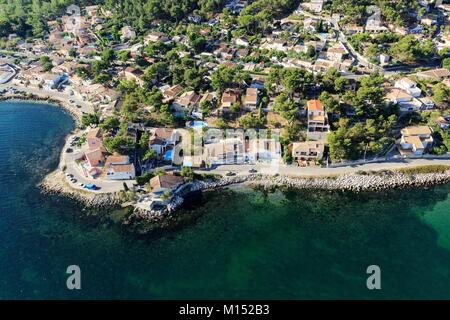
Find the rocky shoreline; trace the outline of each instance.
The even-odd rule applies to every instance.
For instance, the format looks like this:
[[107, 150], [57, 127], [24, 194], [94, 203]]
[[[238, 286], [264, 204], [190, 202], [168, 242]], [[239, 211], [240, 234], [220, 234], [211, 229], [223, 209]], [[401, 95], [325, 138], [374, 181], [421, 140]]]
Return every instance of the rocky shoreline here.
[[[283, 188], [336, 191], [339, 190], [355, 192], [374, 192], [393, 189], [397, 189], [415, 187], [427, 187], [439, 184], [450, 183], [450, 169], [440, 173], [431, 173], [409, 174], [396, 171], [383, 171], [367, 173], [365, 172], [330, 177], [310, 178], [305, 178], [281, 176], [273, 176], [257, 174], [241, 176], [228, 177], [224, 177], [218, 180], [199, 181], [195, 181], [190, 184], [189, 189], [189, 193], [217, 190], [224, 187], [242, 184], [243, 185], [255, 188], [262, 188], [266, 190], [272, 190], [275, 188]], [[183, 197], [177, 196], [164, 210], [160, 211], [144, 210], [140, 208], [135, 208], [133, 212], [124, 223], [127, 225], [139, 224], [141, 222], [153, 223], [160, 226], [163, 225], [167, 226], [177, 220], [172, 215], [183, 203]]]
[[285, 187], [299, 189], [332, 190], [342, 190], [355, 192], [372, 191], [380, 191], [390, 189], [431, 186], [438, 184], [450, 183], [450, 170], [440, 173], [407, 174], [396, 171], [383, 171], [367, 174], [348, 174], [332, 177], [306, 178], [282, 176], [255, 175], [232, 177], [228, 177], [212, 182], [198, 182], [198, 188], [202, 190], [210, 190], [235, 184], [243, 183], [250, 186], [261, 187], [268, 189], [276, 187]]
[[71, 115], [75, 122], [77, 127], [80, 124], [82, 113], [77, 110], [66, 101], [61, 100], [53, 98], [49, 96], [43, 95], [38, 95], [29, 93], [21, 94], [9, 94], [4, 96], [0, 96], [0, 101], [4, 101], [11, 100], [37, 102], [42, 102], [56, 105], [62, 108]]
[[[273, 176], [257, 174], [241, 176], [225, 177], [218, 180], [195, 181], [190, 184], [189, 193], [217, 190], [224, 187], [241, 184], [251, 187], [256, 187], [265, 189], [282, 188], [321, 190], [339, 190], [355, 192], [372, 192], [413, 187], [427, 187], [439, 184], [450, 183], [450, 170], [440, 173], [407, 174], [396, 171], [384, 171], [369, 173], [349, 174], [331, 177], [306, 178], [282, 176]], [[96, 193], [75, 189], [65, 182], [63, 171], [58, 169], [45, 177], [40, 185], [44, 193], [59, 193], [88, 205], [98, 207], [104, 207], [121, 204], [119, 193]], [[139, 216], [150, 222], [161, 220], [177, 210], [183, 203], [183, 197], [177, 195], [167, 206], [164, 210], [151, 211], [135, 207], [134, 215]]]
[[80, 202], [88, 206], [95, 207], [108, 207], [117, 205], [121, 204], [119, 193], [96, 193], [75, 189], [69, 185], [65, 180], [63, 171], [58, 168], [58, 169], [47, 175], [39, 185], [39, 186], [44, 194], [59, 194]]

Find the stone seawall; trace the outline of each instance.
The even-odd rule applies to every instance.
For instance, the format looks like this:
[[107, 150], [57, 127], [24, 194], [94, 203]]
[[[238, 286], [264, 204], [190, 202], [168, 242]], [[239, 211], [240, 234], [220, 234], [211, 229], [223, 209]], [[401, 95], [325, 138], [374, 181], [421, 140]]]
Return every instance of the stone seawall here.
[[209, 190], [235, 184], [244, 183], [251, 186], [255, 186], [267, 188], [280, 187], [285, 187], [303, 189], [344, 190], [356, 192], [365, 191], [379, 191], [389, 189], [411, 187], [431, 186], [437, 184], [450, 183], [450, 169], [442, 173], [406, 174], [400, 172], [390, 171], [373, 174], [350, 174], [333, 177], [323, 178], [296, 178], [284, 176], [270, 176], [257, 174], [253, 175], [243, 176], [228, 177], [215, 181], [207, 182], [199, 181], [195, 182], [195, 187], [199, 190]]

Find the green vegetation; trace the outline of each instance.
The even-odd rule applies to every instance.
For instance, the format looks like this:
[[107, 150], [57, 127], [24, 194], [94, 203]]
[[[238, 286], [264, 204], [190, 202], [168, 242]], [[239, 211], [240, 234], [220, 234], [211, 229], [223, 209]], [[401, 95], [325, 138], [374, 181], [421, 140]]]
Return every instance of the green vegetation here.
[[184, 176], [185, 181], [187, 181], [188, 182], [193, 180], [194, 178], [194, 173], [192, 169], [193, 168], [187, 167], [182, 167], [182, 169], [180, 173], [183, 178]]
[[39, 60], [42, 66], [44, 71], [48, 72], [49, 71], [53, 68], [53, 65], [51, 59], [47, 56], [42, 56]]
[[342, 14], [344, 17], [342, 23], [355, 23], [362, 24], [365, 22], [365, 18], [368, 16], [367, 9], [370, 5], [375, 5], [379, 6], [381, 10], [382, 18], [389, 23], [399, 26], [403, 26], [405, 21], [409, 20], [408, 10], [419, 8], [418, 0], [400, 0], [396, 1], [384, 0], [333, 0], [331, 6], [332, 12]]
[[369, 119], [364, 122], [359, 122], [353, 125], [350, 123], [349, 119], [344, 118], [339, 121], [338, 126], [335, 131], [331, 132], [328, 137], [328, 139], [331, 159], [349, 159], [353, 160], [364, 157], [364, 155], [375, 154], [379, 152], [388, 144], [394, 142], [394, 139], [388, 134], [395, 124], [395, 116], [391, 116], [386, 120], [380, 118], [377, 122], [373, 119]]
[[425, 166], [410, 167], [398, 169], [396, 170], [399, 172], [410, 175], [417, 174], [439, 173], [443, 173], [449, 170], [450, 170], [450, 166], [444, 165], [423, 165]]
[[138, 185], [142, 186], [148, 183], [155, 175], [155, 174], [151, 172], [147, 172], [141, 176], [136, 177], [136, 181]]
[[269, 25], [273, 18], [289, 14], [298, 6], [299, 2], [298, 0], [256, 0], [244, 8], [237, 20], [238, 26], [245, 31], [246, 34], [253, 35], [266, 31], [268, 29]]
[[392, 46], [390, 52], [394, 57], [403, 62], [411, 63], [431, 58], [436, 52], [436, 47], [431, 39], [427, 39], [419, 42], [413, 35], [408, 35], [403, 37], [396, 43]]
[[87, 5], [95, 3], [97, 1], [81, 0], [83, 1], [67, 0], [29, 0], [25, 1], [21, 0], [0, 0], [0, 37], [6, 37], [10, 34], [15, 33], [22, 37], [34, 36], [35, 37], [42, 38], [48, 31], [48, 29], [46, 21], [53, 19], [64, 14], [67, 7], [72, 4], [83, 5]]
[[87, 134], [85, 133], [81, 135], [80, 139], [76, 142], [76, 146], [80, 148], [81, 146], [82, 148], [82, 145], [86, 143], [87, 139]]
[[83, 113], [81, 122], [83, 127], [86, 127], [92, 124], [94, 125], [98, 125], [100, 120], [99, 119], [99, 114], [97, 113], [91, 113], [89, 114], [84, 114]]

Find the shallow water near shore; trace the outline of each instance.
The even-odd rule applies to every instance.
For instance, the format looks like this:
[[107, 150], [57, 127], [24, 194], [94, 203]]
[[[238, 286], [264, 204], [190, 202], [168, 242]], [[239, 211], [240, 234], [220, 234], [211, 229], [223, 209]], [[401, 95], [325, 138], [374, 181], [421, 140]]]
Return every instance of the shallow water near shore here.
[[[117, 209], [94, 211], [63, 197], [42, 195], [36, 186], [46, 174], [56, 167], [65, 136], [74, 126], [72, 118], [61, 109], [49, 105], [19, 102], [0, 102], [0, 255], [0, 299], [140, 298], [147, 299], [201, 298], [260, 299], [411, 298], [450, 298], [450, 184], [427, 188], [385, 191], [381, 193], [322, 192], [303, 190], [279, 190], [269, 193], [241, 187], [206, 193], [176, 214], [196, 217], [183, 226], [151, 238], [133, 237], [114, 221], [123, 213]], [[81, 266], [82, 289], [70, 291], [66, 287], [66, 267], [73, 264]], [[366, 267], [373, 264], [381, 267], [381, 290], [369, 291], [366, 287]]]

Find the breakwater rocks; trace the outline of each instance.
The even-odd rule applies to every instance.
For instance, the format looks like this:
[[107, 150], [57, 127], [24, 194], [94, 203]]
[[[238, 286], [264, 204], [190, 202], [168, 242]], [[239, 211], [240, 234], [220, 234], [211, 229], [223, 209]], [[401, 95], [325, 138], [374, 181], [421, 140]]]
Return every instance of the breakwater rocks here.
[[157, 230], [161, 230], [169, 228], [173, 228], [183, 223], [181, 218], [173, 214], [180, 205], [184, 202], [184, 198], [180, 196], [174, 196], [167, 204], [157, 209], [146, 209], [136, 206], [131, 214], [129, 215], [123, 220], [122, 224], [130, 233], [145, 235]]
[[275, 187], [282, 187], [302, 189], [339, 190], [343, 190], [356, 192], [367, 191], [378, 191], [397, 188], [428, 186], [437, 184], [450, 183], [450, 170], [440, 173], [406, 174], [394, 171], [386, 171], [367, 174], [350, 174], [333, 177], [323, 178], [305, 178], [282, 176], [270, 176], [258, 174], [243, 176], [227, 177], [214, 181], [198, 181], [194, 183], [199, 190], [210, 190], [235, 184], [244, 183], [251, 186], [260, 187], [267, 189], [271, 189]]
[[120, 198], [118, 193], [95, 193], [86, 191], [79, 189], [75, 189], [69, 186], [65, 180], [63, 172], [58, 170], [46, 176], [39, 186], [44, 194], [59, 194], [63, 195], [80, 202], [88, 206], [100, 208], [101, 207], [107, 207], [117, 205], [122, 202]]
[[169, 214], [173, 212], [180, 206], [181, 206], [184, 201], [183, 197], [177, 195], [172, 198], [168, 203], [160, 207], [151, 209], [145, 209], [136, 206], [133, 213], [139, 216], [143, 217], [147, 220], [152, 222], [157, 221], [161, 219]]

